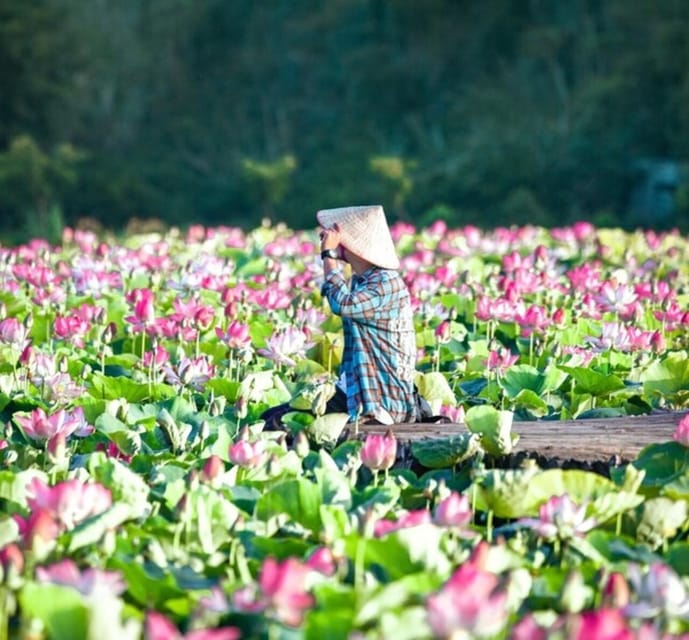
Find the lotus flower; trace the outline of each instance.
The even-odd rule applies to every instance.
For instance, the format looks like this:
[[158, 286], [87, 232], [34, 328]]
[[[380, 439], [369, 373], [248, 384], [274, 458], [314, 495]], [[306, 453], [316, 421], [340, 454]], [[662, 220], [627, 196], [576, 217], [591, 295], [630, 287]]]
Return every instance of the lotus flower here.
[[396, 460], [397, 450], [397, 440], [390, 430], [385, 435], [371, 434], [367, 435], [360, 453], [361, 460], [364, 465], [372, 471], [387, 470], [393, 466]]
[[427, 611], [428, 621], [435, 637], [446, 640], [457, 638], [494, 638], [505, 628], [509, 613], [507, 609], [507, 593], [500, 589], [500, 581], [496, 575], [480, 568], [475, 561], [469, 560], [459, 567], [438, 593], [431, 595], [427, 600]]
[[233, 593], [233, 604], [238, 610], [253, 613], [265, 611], [271, 616], [288, 626], [297, 626], [301, 624], [305, 611], [313, 606], [315, 599], [306, 591], [306, 584], [307, 578], [312, 569], [307, 565], [294, 558], [289, 558], [281, 562], [269, 556], [263, 563], [259, 579], [258, 588], [254, 585], [247, 586]]
[[155, 611], [151, 611], [146, 614], [144, 640], [236, 640], [242, 636], [240, 630], [234, 627], [225, 627], [213, 629], [203, 629], [190, 631], [183, 635], [172, 622], [162, 614]]
[[677, 442], [686, 447], [689, 447], [689, 414], [687, 414], [679, 421], [673, 434], [673, 439]]
[[472, 521], [473, 514], [469, 500], [466, 495], [462, 495], [455, 491], [453, 491], [436, 506], [433, 521], [440, 526], [464, 528]]
[[28, 415], [15, 415], [14, 419], [18, 423], [25, 435], [34, 440], [41, 442], [51, 440], [58, 434], [68, 437], [71, 435], [86, 436], [94, 432], [94, 427], [87, 424], [82, 407], [77, 407], [71, 414], [63, 408], [49, 416], [39, 406]]
[[625, 614], [632, 617], [649, 618], [654, 618], [660, 615], [671, 617], [680, 617], [689, 621], [689, 594], [680, 576], [669, 566], [660, 562], [653, 562], [646, 571], [636, 564], [631, 564], [628, 569], [628, 574], [632, 589], [637, 597], [624, 608]]
[[17, 319], [13, 317], [9, 317], [0, 321], [0, 343], [6, 344], [13, 347], [18, 351], [23, 351], [29, 343], [28, 336], [28, 331], [25, 325]]
[[296, 365], [296, 358], [303, 358], [307, 349], [311, 346], [307, 341], [306, 334], [301, 330], [294, 327], [288, 327], [272, 335], [266, 342], [268, 348], [260, 349], [257, 352], [278, 364], [290, 366], [291, 367]]
[[109, 595], [116, 596], [122, 594], [126, 587], [121, 574], [114, 571], [106, 571], [94, 568], [87, 568], [82, 573], [72, 559], [64, 559], [51, 565], [36, 568], [36, 578], [38, 582], [57, 584], [72, 587], [83, 595], [88, 596], [100, 597]]
[[586, 505], [578, 506], [566, 495], [552, 497], [539, 508], [539, 519], [522, 518], [517, 522], [534, 530], [540, 537], [550, 540], [557, 538], [564, 540], [577, 536], [581, 536], [595, 526], [596, 522], [594, 518], [585, 518]]
[[304, 611], [313, 606], [314, 602], [313, 598], [306, 590], [306, 580], [311, 568], [292, 557], [280, 562], [269, 556], [263, 563], [259, 580], [260, 589], [269, 609], [277, 619], [290, 626], [296, 626], [301, 623]]
[[34, 511], [47, 513], [60, 525], [63, 530], [69, 530], [90, 517], [106, 510], [113, 504], [110, 490], [97, 483], [85, 483], [76, 478], [61, 482], [51, 488], [38, 478], [34, 478], [27, 486], [26, 492], [28, 506]]
[[229, 324], [229, 325], [226, 331], [216, 327], [215, 331], [218, 338], [230, 348], [241, 349], [251, 345], [251, 339], [248, 325], [235, 320]]
[[265, 442], [262, 440], [257, 440], [252, 443], [247, 440], [241, 439], [229, 447], [229, 458], [232, 463], [245, 468], [256, 468], [263, 464], [266, 458]]

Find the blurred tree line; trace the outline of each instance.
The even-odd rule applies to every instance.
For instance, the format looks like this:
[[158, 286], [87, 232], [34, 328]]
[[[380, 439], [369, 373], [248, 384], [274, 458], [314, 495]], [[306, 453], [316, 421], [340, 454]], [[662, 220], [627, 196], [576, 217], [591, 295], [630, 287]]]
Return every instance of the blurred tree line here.
[[564, 224], [581, 218], [612, 225], [683, 226], [689, 206], [685, 187], [673, 192], [672, 214], [659, 220], [630, 216], [629, 201], [640, 159], [660, 158], [683, 164], [689, 155], [689, 8], [687, 0], [423, 0], [269, 0], [4, 0], [0, 5], [0, 212], [4, 236], [46, 232], [86, 217], [116, 229], [133, 217], [156, 217], [168, 224], [204, 223], [255, 226], [265, 215], [298, 228], [312, 227], [317, 208], [372, 202], [383, 203], [391, 216], [420, 224], [442, 217], [459, 224]]

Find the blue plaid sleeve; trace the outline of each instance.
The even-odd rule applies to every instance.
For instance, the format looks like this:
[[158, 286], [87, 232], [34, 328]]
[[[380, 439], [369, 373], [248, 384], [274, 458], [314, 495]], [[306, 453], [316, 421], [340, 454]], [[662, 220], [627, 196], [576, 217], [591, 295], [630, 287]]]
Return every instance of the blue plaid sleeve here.
[[401, 280], [396, 272], [391, 272], [380, 269], [372, 269], [366, 273], [365, 277], [355, 278], [353, 286], [349, 287], [342, 273], [338, 271], [333, 271], [328, 274], [322, 287], [322, 294], [328, 301], [333, 313], [357, 321], [373, 321], [385, 318], [401, 292], [407, 295], [406, 290], [401, 290]]

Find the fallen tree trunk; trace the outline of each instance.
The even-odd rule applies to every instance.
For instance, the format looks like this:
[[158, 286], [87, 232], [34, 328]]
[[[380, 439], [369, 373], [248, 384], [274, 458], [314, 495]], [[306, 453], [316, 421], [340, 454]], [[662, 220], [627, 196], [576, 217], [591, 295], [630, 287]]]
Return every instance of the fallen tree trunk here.
[[[532, 453], [538, 457], [587, 462], [603, 462], [629, 460], [635, 458], [642, 449], [650, 444], [671, 440], [678, 422], [689, 412], [658, 412], [650, 414], [601, 419], [590, 419], [555, 421], [526, 421], [513, 423], [512, 431], [520, 436], [514, 453]], [[468, 431], [464, 423], [435, 424], [421, 423], [399, 423], [389, 427], [382, 425], [360, 425], [358, 438], [370, 433], [384, 433], [390, 428], [401, 443], [407, 443], [426, 438], [443, 438], [455, 433]], [[353, 432], [349, 437], [358, 437]]]

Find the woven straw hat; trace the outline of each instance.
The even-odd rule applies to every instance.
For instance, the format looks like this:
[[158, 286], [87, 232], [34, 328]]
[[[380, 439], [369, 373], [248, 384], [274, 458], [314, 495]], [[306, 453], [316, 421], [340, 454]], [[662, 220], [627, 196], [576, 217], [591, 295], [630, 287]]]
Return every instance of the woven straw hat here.
[[398, 269], [400, 265], [383, 208], [379, 204], [370, 206], [357, 206], [320, 210], [316, 215], [319, 224], [324, 228], [331, 228], [337, 223], [341, 234], [341, 244], [349, 251], [374, 265], [387, 269]]

